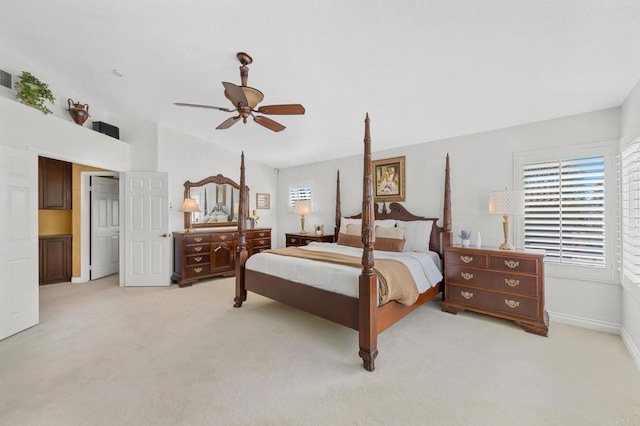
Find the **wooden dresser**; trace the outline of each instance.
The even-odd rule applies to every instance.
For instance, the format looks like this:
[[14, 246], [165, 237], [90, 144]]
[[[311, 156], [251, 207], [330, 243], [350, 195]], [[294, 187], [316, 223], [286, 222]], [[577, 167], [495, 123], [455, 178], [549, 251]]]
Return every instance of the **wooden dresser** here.
[[514, 321], [528, 332], [545, 336], [548, 334], [548, 315], [545, 310], [544, 297], [544, 251], [532, 250], [504, 250], [485, 248], [466, 248], [453, 246], [445, 248], [445, 292], [441, 310], [454, 314], [461, 310], [468, 310]]
[[[178, 283], [180, 287], [190, 286], [196, 281], [217, 276], [233, 276], [235, 272], [235, 264], [238, 233], [236, 229], [215, 230], [211, 229], [191, 233], [179, 232], [173, 232], [173, 243], [174, 267], [171, 279], [172, 283]], [[250, 256], [263, 250], [271, 249], [271, 228], [256, 228], [246, 230], [247, 249]]]
[[331, 243], [335, 242], [334, 235], [330, 234], [326, 234], [318, 236], [313, 233], [286, 233], [286, 247], [293, 246], [304, 246], [312, 242], [327, 242]]

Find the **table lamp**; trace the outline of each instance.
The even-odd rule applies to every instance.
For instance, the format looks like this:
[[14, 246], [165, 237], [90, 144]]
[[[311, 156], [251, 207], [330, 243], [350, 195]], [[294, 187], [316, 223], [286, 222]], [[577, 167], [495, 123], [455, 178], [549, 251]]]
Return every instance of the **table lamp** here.
[[300, 233], [305, 234], [306, 232], [304, 228], [305, 222], [305, 215], [312, 213], [312, 207], [311, 200], [299, 200], [295, 202], [294, 210], [295, 214], [301, 215], [301, 229]]
[[504, 243], [498, 247], [500, 249], [509, 250], [513, 250], [516, 248], [508, 242], [509, 238], [509, 215], [518, 214], [524, 214], [524, 191], [504, 191], [491, 192], [489, 198], [489, 214], [499, 214], [503, 215], [503, 223]]
[[[191, 214], [194, 212], [199, 212], [201, 211], [198, 204], [196, 200], [191, 198], [186, 198], [181, 206], [179, 211]], [[191, 219], [189, 228], [184, 232], [190, 233], [196, 232], [195, 231], [192, 225], [193, 221]]]

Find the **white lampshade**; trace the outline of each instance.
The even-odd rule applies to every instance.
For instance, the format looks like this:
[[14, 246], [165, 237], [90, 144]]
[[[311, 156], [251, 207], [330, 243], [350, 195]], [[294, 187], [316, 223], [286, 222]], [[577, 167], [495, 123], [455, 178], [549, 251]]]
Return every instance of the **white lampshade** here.
[[295, 202], [294, 211], [295, 213], [300, 215], [304, 215], [312, 213], [312, 207], [311, 200], [299, 200]]
[[198, 204], [196, 200], [191, 198], [186, 198], [180, 208], [180, 212], [185, 212], [189, 213], [194, 212], [199, 212], [201, 211]]
[[489, 213], [492, 214], [508, 215], [517, 214], [524, 214], [525, 212], [524, 191], [514, 190], [512, 191], [503, 191], [491, 192], [489, 198]]

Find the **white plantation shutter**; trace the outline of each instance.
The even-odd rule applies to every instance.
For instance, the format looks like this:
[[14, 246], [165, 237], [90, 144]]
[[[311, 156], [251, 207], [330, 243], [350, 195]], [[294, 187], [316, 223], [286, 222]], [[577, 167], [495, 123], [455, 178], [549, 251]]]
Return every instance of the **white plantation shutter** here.
[[289, 188], [289, 207], [292, 208], [294, 207], [296, 201], [301, 200], [311, 200], [311, 192], [312, 188], [311, 185], [303, 184], [305, 185], [291, 185]]
[[524, 244], [525, 248], [546, 250], [548, 262], [605, 268], [605, 189], [604, 156], [591, 156], [557, 161], [542, 162], [524, 165], [525, 214], [524, 219]]
[[635, 284], [640, 284], [640, 142], [635, 141], [622, 152], [621, 165], [621, 182], [622, 202], [621, 209], [622, 231], [622, 270], [624, 275]]

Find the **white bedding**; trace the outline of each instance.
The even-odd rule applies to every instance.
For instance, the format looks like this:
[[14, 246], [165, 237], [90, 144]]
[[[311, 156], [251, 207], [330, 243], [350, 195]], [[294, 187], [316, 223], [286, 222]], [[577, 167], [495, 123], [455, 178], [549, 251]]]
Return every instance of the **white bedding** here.
[[[329, 263], [273, 254], [264, 252], [252, 255], [246, 262], [246, 269], [260, 272], [285, 279], [353, 297], [358, 297], [358, 278], [362, 269]], [[420, 294], [442, 281], [441, 262], [437, 252], [391, 252], [374, 250], [374, 258], [382, 258], [395, 259], [404, 263], [410, 270], [413, 275]], [[336, 252], [361, 258], [363, 249], [329, 243], [321, 243], [313, 242], [301, 248], [311, 250]]]

